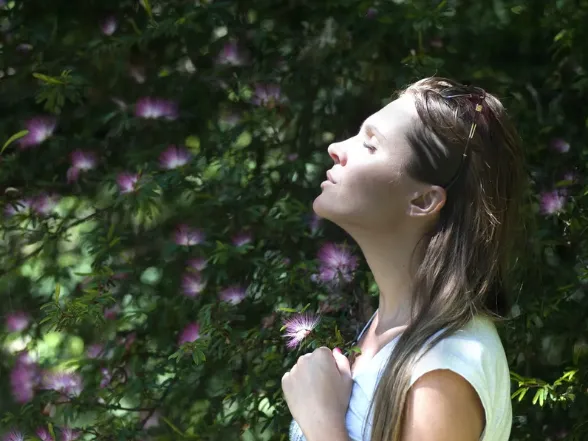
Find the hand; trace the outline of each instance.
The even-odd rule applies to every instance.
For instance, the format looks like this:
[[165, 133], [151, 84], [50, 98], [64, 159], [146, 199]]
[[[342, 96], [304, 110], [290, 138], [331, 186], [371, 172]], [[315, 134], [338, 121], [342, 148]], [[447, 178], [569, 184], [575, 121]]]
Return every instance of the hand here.
[[301, 356], [293, 368], [282, 377], [282, 389], [291, 414], [300, 426], [308, 440], [322, 438], [314, 434], [319, 433], [327, 435], [334, 430], [345, 430], [345, 417], [349, 403], [352, 387], [352, 381], [349, 360], [337, 349], [332, 351], [325, 347], [320, 347], [311, 353]]

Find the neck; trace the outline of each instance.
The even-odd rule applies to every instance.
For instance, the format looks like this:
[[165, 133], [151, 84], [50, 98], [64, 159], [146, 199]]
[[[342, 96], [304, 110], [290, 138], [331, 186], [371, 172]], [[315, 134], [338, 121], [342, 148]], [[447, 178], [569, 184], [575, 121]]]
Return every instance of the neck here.
[[412, 289], [413, 275], [421, 258], [418, 251], [413, 252], [418, 245], [421, 236], [412, 229], [402, 229], [404, 230], [386, 234], [364, 231], [354, 231], [350, 233], [361, 249], [374, 277], [379, 290], [379, 301], [376, 332], [380, 333], [393, 328], [409, 324], [411, 316], [410, 308], [413, 295]]

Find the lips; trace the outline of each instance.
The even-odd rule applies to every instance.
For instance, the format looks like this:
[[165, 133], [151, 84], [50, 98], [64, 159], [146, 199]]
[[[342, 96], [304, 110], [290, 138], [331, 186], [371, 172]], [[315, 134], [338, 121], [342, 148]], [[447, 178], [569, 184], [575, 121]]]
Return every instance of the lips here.
[[336, 182], [333, 178], [330, 170], [329, 169], [326, 173], [327, 178], [330, 182], [335, 184]]

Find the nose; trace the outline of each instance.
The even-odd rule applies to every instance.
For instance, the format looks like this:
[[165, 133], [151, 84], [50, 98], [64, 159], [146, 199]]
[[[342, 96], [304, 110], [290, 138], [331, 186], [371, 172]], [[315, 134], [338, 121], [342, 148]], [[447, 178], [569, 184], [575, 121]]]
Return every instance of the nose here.
[[330, 156], [333, 160], [334, 160], [335, 164], [339, 164], [343, 166], [346, 164], [346, 159], [347, 161], [345, 150], [341, 147], [341, 143], [334, 143], [328, 146], [328, 152]]

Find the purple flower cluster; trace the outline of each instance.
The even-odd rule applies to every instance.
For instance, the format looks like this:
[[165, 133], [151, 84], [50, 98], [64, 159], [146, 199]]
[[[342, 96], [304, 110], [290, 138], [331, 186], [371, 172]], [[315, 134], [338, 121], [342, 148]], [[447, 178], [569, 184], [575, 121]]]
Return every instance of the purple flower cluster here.
[[135, 115], [140, 118], [147, 119], [159, 119], [174, 120], [178, 118], [178, 109], [177, 104], [173, 101], [160, 98], [144, 97], [137, 101], [135, 108]]
[[319, 251], [318, 255], [319, 263], [319, 272], [313, 279], [332, 286], [336, 286], [350, 282], [354, 279], [355, 272], [358, 267], [358, 261], [357, 257], [353, 255], [347, 246], [333, 243], [326, 243]]

